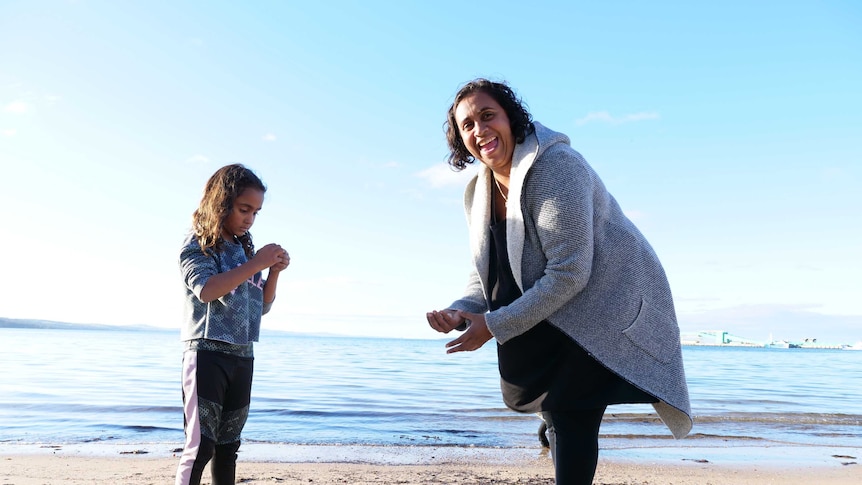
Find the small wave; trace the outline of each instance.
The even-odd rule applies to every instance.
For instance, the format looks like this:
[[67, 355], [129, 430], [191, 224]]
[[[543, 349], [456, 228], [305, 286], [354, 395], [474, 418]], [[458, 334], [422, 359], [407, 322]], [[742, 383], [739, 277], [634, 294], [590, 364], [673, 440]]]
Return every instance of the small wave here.
[[694, 419], [696, 423], [744, 423], [767, 424], [800, 425], [824, 425], [857, 426], [862, 425], [862, 416], [856, 415], [817, 413], [728, 413], [716, 415], [696, 415]]
[[54, 413], [60, 408], [65, 413], [139, 413], [143, 414], [150, 413], [182, 413], [182, 405], [153, 405], [149, 406], [116, 404], [108, 405], [101, 405], [74, 403], [65, 403], [53, 401], [47, 401], [45, 402], [22, 403], [14, 402], [0, 402], [0, 410], [10, 410], [15, 409], [31, 411], [42, 411]]
[[[823, 413], [772, 413], [756, 412], [746, 413], [734, 412], [736, 413], [700, 414], [694, 416], [695, 423], [735, 423], [776, 424], [829, 425], [854, 426], [862, 425], [862, 415]], [[655, 413], [605, 413], [604, 421], [623, 423], [661, 423], [661, 419]]]

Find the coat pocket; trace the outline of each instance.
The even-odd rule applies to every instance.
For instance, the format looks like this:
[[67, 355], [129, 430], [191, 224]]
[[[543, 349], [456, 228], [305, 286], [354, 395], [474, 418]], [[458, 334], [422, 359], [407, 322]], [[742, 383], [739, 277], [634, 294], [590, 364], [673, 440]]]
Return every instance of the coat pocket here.
[[622, 332], [633, 344], [661, 363], [669, 363], [675, 358], [679, 351], [680, 341], [679, 329], [675, 319], [649, 304], [646, 300], [642, 299], [640, 310], [634, 322]]

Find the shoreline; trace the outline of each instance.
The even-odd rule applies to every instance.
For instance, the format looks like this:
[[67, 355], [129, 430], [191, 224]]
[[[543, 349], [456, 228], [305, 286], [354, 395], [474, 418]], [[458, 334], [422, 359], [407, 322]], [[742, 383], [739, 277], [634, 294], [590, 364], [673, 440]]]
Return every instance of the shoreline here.
[[[515, 463], [526, 463], [551, 458], [547, 448], [402, 445], [375, 445], [335, 444], [317, 445], [274, 443], [244, 442], [239, 451], [239, 460], [249, 462], [288, 463], [360, 463], [372, 465], [429, 465], [461, 461], [503, 465]], [[600, 460], [637, 465], [651, 464], [668, 465], [695, 463], [735, 467], [757, 466], [778, 468], [791, 467], [827, 468], [837, 465], [862, 467], [862, 447], [816, 446], [789, 444], [736, 444], [698, 446], [662, 445], [632, 446], [600, 449]], [[33, 457], [54, 456], [93, 458], [137, 457], [142, 458], [178, 458], [182, 443], [117, 443], [97, 442], [81, 443], [25, 444], [0, 442], [0, 457], [29, 456]]]
[[[274, 483], [357, 484], [486, 484], [553, 484], [553, 465], [546, 449], [408, 446], [324, 445], [294, 445], [263, 443], [243, 443], [237, 467], [237, 483], [252, 484]], [[601, 450], [595, 485], [655, 485], [673, 483], [677, 485], [784, 484], [825, 484], [846, 485], [857, 483], [862, 460], [862, 448], [792, 446], [731, 446], [727, 447], [656, 447]], [[108, 483], [139, 485], [171, 482], [178, 459], [175, 443], [110, 444], [104, 443], [67, 444], [20, 444], [0, 443], [0, 483], [13, 485]]]
[[[657, 464], [670, 465], [687, 462], [708, 463], [739, 467], [751, 465], [779, 467], [803, 466], [810, 467], [828, 467], [836, 464], [862, 466], [862, 447], [811, 445], [770, 442], [750, 442], [713, 439], [706, 443], [681, 440], [677, 441], [627, 440], [628, 444], [600, 442], [600, 459], [631, 464]], [[240, 461], [283, 463], [365, 463], [375, 465], [413, 465], [443, 463], [458, 460], [470, 460], [490, 464], [504, 464], [550, 458], [548, 448], [532, 447], [493, 447], [450, 445], [302, 444], [244, 441], [239, 451]], [[32, 443], [0, 442], [0, 457], [21, 456], [70, 456], [100, 458], [127, 456], [158, 458], [178, 457], [182, 447], [181, 442], [122, 442], [92, 441], [81, 443]]]

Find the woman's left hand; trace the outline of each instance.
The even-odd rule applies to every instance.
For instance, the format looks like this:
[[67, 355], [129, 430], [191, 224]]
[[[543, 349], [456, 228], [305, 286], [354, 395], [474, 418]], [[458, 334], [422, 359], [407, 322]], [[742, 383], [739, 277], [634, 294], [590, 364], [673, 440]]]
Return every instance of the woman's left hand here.
[[457, 311], [459, 317], [469, 320], [469, 325], [465, 332], [458, 338], [446, 343], [447, 353], [451, 353], [463, 351], [474, 351], [480, 348], [493, 337], [487, 326], [484, 314], [479, 314]]

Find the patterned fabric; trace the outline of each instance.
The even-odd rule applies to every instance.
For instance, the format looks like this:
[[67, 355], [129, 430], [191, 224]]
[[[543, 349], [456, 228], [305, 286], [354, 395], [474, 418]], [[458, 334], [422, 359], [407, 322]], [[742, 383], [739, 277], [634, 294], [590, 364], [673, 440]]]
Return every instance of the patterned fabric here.
[[217, 440], [221, 417], [221, 405], [208, 399], [198, 397], [197, 405], [198, 409], [198, 414], [201, 426], [200, 430], [202, 435], [213, 441]]
[[[684, 373], [678, 327], [670, 288], [662, 266], [649, 243], [623, 212], [597, 175], [580, 154], [570, 147], [568, 137], [535, 123], [536, 131], [515, 149], [510, 177], [506, 225], [509, 257], [513, 274], [523, 295], [511, 304], [486, 314], [487, 326], [498, 342], [504, 343], [546, 320], [571, 337], [602, 364], [637, 387], [661, 400], [653, 405], [675, 437], [680, 438], [690, 433], [692, 423], [688, 392]], [[484, 165], [465, 190], [465, 203], [474, 267], [464, 296], [450, 307], [476, 313], [488, 312], [487, 277], [490, 263], [491, 172]]]
[[199, 397], [198, 400], [198, 409], [202, 435], [218, 444], [225, 444], [240, 441], [243, 428], [247, 420], [249, 412], [249, 406], [245, 406], [241, 409], [223, 412], [221, 405], [215, 402]]
[[189, 234], [185, 240], [179, 256], [179, 265], [186, 292], [184, 326], [181, 333], [181, 340], [189, 340], [202, 338], [240, 345], [245, 345], [259, 340], [260, 323], [264, 308], [263, 301], [263, 288], [265, 281], [260, 272], [223, 297], [208, 303], [203, 303], [200, 299], [200, 294], [208, 279], [214, 275], [228, 271], [248, 261], [240, 243], [225, 241], [223, 251], [203, 253], [194, 234]]
[[253, 344], [250, 343], [246, 345], [231, 344], [215, 340], [199, 339], [186, 341], [185, 350], [202, 350], [216, 352], [242, 357], [253, 357]]
[[218, 445], [235, 442], [240, 440], [242, 431], [249, 415], [249, 405], [237, 410], [224, 412], [221, 418], [222, 421], [218, 436], [219, 436]]

